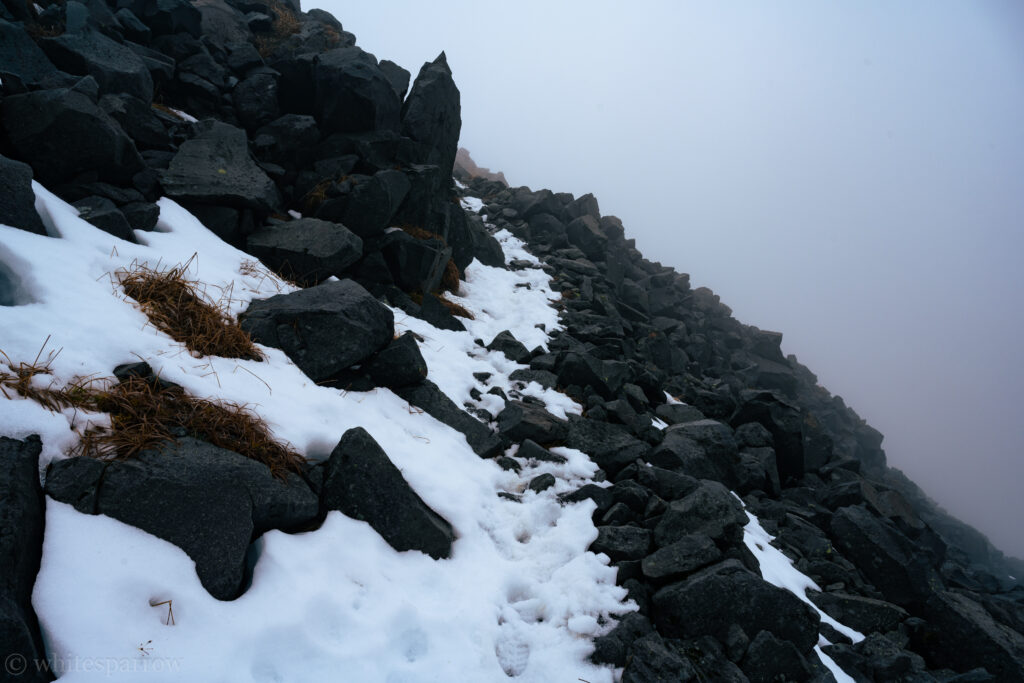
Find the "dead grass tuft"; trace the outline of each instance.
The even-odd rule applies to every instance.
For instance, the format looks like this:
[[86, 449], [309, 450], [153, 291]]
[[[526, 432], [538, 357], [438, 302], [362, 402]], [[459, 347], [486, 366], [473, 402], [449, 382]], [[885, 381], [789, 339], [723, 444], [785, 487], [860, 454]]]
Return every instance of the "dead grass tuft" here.
[[85, 432], [70, 454], [103, 459], [127, 459], [184, 435], [195, 437], [262, 463], [269, 468], [273, 476], [283, 479], [288, 472], [300, 472], [305, 461], [301, 455], [273, 438], [265, 422], [245, 406], [236, 403], [195, 398], [186, 394], [181, 387], [166, 382], [138, 377], [130, 377], [116, 384], [97, 378], [77, 380], [65, 387], [55, 387], [53, 380], [48, 387], [38, 387], [34, 377], [51, 374], [50, 365], [56, 353], [41, 362], [39, 356], [31, 363], [14, 363], [1, 351], [11, 372], [0, 371], [0, 393], [10, 400], [9, 391], [36, 402], [55, 413], [67, 408], [106, 414], [110, 415], [110, 427], [93, 427]]
[[442, 304], [453, 316], [469, 319], [475, 319], [473, 315], [470, 311], [459, 304], [448, 300], [445, 296], [440, 296], [439, 299]]
[[245, 406], [230, 402], [201, 399], [187, 395], [181, 387], [139, 377], [130, 377], [106, 390], [94, 392], [92, 397], [97, 411], [110, 414], [111, 424], [110, 429], [96, 429], [85, 432], [74, 454], [107, 459], [126, 459], [183, 435], [193, 436], [217, 446], [243, 455], [266, 465], [274, 477], [283, 478], [287, 472], [300, 472], [305, 460], [298, 453], [273, 439], [265, 422]]
[[193, 353], [200, 356], [209, 355], [260, 361], [264, 358], [249, 336], [227, 312], [225, 304], [213, 304], [199, 294], [200, 283], [184, 276], [191, 260], [165, 271], [158, 271], [145, 265], [135, 264], [127, 270], [117, 273], [124, 292], [138, 303], [142, 310], [156, 327], [184, 345]]
[[453, 259], [449, 259], [446, 265], [441, 281], [440, 286], [441, 290], [455, 294], [458, 293], [460, 282], [460, 272]]
[[301, 22], [298, 16], [287, 6], [279, 0], [271, 0], [269, 7], [273, 15], [270, 32], [255, 36], [255, 44], [260, 55], [265, 58], [271, 56], [279, 46], [291, 36], [301, 31]]

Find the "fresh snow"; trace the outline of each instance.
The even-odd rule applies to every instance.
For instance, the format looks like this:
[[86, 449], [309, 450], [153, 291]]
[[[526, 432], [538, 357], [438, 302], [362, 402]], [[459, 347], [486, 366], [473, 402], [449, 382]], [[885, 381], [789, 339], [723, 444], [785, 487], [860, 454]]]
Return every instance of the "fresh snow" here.
[[[48, 499], [42, 564], [33, 597], [52, 664], [65, 681], [145, 680], [262, 681], [343, 679], [347, 681], [524, 681], [577, 680], [610, 683], [615, 671], [588, 662], [592, 637], [611, 629], [610, 615], [633, 610], [606, 557], [586, 550], [596, 536], [590, 501], [562, 507], [556, 496], [590, 481], [597, 468], [584, 453], [562, 447], [567, 463], [535, 463], [518, 476], [476, 456], [461, 435], [383, 388], [360, 394], [321, 387], [310, 381], [279, 349], [265, 348], [266, 362], [195, 356], [152, 326], [117, 286], [116, 271], [139, 264], [165, 268], [189, 262], [189, 277], [205, 283], [207, 297], [223, 300], [236, 315], [253, 300], [293, 289], [241, 252], [221, 241], [176, 203], [163, 198], [157, 230], [135, 233], [141, 244], [128, 243], [86, 224], [74, 209], [34, 182], [38, 209], [52, 238], [0, 225], [0, 261], [19, 281], [20, 305], [0, 307], [1, 348], [13, 364], [49, 358], [52, 374], [34, 381], [60, 385], [81, 377], [108, 378], [116, 365], [145, 359], [160, 375], [195, 395], [244, 403], [268, 422], [275, 434], [314, 460], [325, 458], [346, 430], [359, 425], [372, 434], [423, 500], [453, 524], [457, 537], [450, 560], [435, 561], [419, 552], [395, 552], [368, 525], [333, 511], [318, 531], [291, 535], [273, 530], [253, 545], [253, 585], [237, 601], [217, 602], [200, 586], [192, 561], [177, 547], [110, 518], [80, 514], [68, 505]], [[521, 366], [476, 344], [507, 328], [529, 348], [547, 347], [547, 333], [559, 327], [549, 279], [539, 268], [506, 271], [472, 263], [456, 300], [475, 314], [466, 332], [443, 331], [396, 311], [396, 329], [419, 333], [432, 380], [457, 404], [471, 403], [472, 372], [492, 372], [489, 385], [538, 397], [556, 414], [580, 413], [580, 406], [558, 392], [510, 381], [508, 375]], [[41, 466], [64, 455], [82, 430], [106, 417], [71, 411], [54, 414], [23, 398], [0, 396], [0, 433], [20, 439], [36, 432], [44, 439]], [[498, 234], [507, 258], [538, 263], [513, 236]], [[557, 485], [539, 494], [525, 489], [527, 481], [544, 471], [556, 475]], [[495, 412], [501, 405], [486, 394], [476, 406]], [[174, 625], [167, 625], [167, 605], [150, 605], [172, 600]], [[521, 503], [498, 497], [498, 492], [521, 494]]]
[[[749, 521], [744, 528], [744, 543], [759, 562], [762, 578], [769, 583], [789, 591], [816, 611], [819, 615], [822, 621], [830, 625], [840, 633], [850, 638], [854, 644], [864, 640], [865, 636], [859, 632], [842, 624], [820, 610], [805, 594], [808, 589], [821, 591], [820, 587], [810, 578], [795, 568], [789, 558], [770, 543], [774, 538], [761, 526], [759, 520], [747, 510], [743, 504]], [[834, 675], [838, 683], [854, 683], [854, 679], [844, 672], [821, 648], [831, 643], [819, 635], [819, 642], [814, 649], [821, 661]]]

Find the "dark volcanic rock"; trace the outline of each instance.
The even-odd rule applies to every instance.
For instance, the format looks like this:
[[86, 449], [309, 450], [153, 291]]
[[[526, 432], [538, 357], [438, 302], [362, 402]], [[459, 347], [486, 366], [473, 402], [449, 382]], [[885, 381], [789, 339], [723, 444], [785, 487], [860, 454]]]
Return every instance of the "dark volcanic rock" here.
[[407, 331], [389, 344], [367, 361], [364, 366], [365, 371], [377, 385], [392, 388], [398, 388], [422, 382], [428, 375], [428, 368], [422, 356], [414, 334]]
[[894, 630], [909, 614], [899, 606], [879, 600], [840, 593], [819, 593], [815, 591], [808, 591], [808, 596], [821, 610], [841, 623], [863, 633], [877, 632], [884, 633]]
[[936, 666], [946, 666], [958, 671], [964, 671], [981, 664], [994, 676], [994, 680], [1007, 683], [1024, 680], [1024, 636], [1002, 624], [997, 623], [982, 606], [965, 595], [951, 591], [937, 592], [927, 600], [923, 611], [928, 623], [912, 638], [917, 650], [923, 653], [928, 661]]
[[487, 459], [499, 455], [502, 449], [501, 440], [485, 425], [458, 407], [432, 382], [426, 380], [418, 384], [394, 389], [396, 394], [413, 405], [421, 409], [433, 417], [465, 435], [468, 443], [476, 454]]
[[659, 580], [677, 579], [721, 559], [721, 553], [708, 535], [698, 533], [685, 536], [645, 557], [642, 563], [643, 574], [650, 579]]
[[566, 432], [566, 423], [547, 412], [543, 407], [518, 401], [509, 401], [497, 417], [499, 430], [502, 435], [515, 441], [522, 441], [526, 439], [531, 439], [539, 444], [552, 444], [562, 439]]
[[565, 436], [565, 445], [585, 452], [606, 472], [613, 475], [636, 460], [644, 458], [650, 450], [649, 445], [633, 436], [624, 428], [612, 424], [570, 415]]
[[817, 642], [819, 618], [815, 611], [788, 591], [771, 585], [754, 575], [736, 560], [727, 560], [694, 574], [687, 580], [664, 587], [653, 595], [654, 621], [660, 632], [668, 636], [685, 638], [708, 634], [724, 641], [732, 624], [738, 624], [746, 633], [758, 633], [765, 629], [780, 639], [792, 642], [802, 654], [810, 651]]
[[72, 203], [82, 219], [112, 235], [127, 241], [134, 241], [132, 229], [127, 219], [111, 200], [96, 196], [91, 196]]
[[312, 288], [252, 302], [249, 307], [240, 317], [241, 326], [256, 342], [281, 349], [315, 382], [327, 380], [343, 370], [367, 358], [393, 339], [393, 314], [357, 283], [349, 280], [327, 282]]
[[507, 358], [518, 363], [528, 363], [530, 359], [531, 355], [528, 349], [512, 335], [510, 331], [506, 330], [497, 334], [491, 342], [487, 345], [487, 349], [493, 351], [499, 351], [504, 354]]
[[613, 562], [625, 560], [639, 560], [646, 556], [651, 546], [651, 533], [648, 529], [632, 526], [599, 526], [598, 531], [598, 536], [589, 549], [596, 553], [606, 553]]
[[331, 276], [342, 277], [346, 269], [362, 257], [363, 241], [343, 225], [312, 218], [305, 218], [281, 224], [269, 226], [247, 237], [247, 250], [258, 258], [269, 267], [287, 278], [306, 285], [314, 285]]
[[632, 646], [629, 661], [622, 675], [622, 683], [683, 683], [694, 680], [700, 680], [697, 672], [690, 660], [667, 646], [658, 634], [650, 634], [635, 641]]
[[634, 641], [653, 632], [653, 628], [649, 620], [644, 616], [636, 612], [631, 612], [622, 616], [615, 628], [609, 633], [594, 640], [595, 651], [591, 658], [594, 662], [611, 664], [617, 667], [623, 667], [627, 660], [627, 652]]
[[437, 291], [446, 266], [451, 256], [451, 249], [438, 239], [417, 239], [402, 231], [394, 231], [386, 236], [381, 245], [381, 250], [392, 276], [399, 287], [406, 291], [426, 293]]
[[135, 174], [143, 169], [143, 163], [133, 143], [117, 123], [104, 112], [86, 95], [68, 88], [32, 92], [3, 98], [0, 104], [3, 127], [19, 157], [31, 165], [37, 179], [46, 184], [57, 185], [85, 172], [95, 172], [99, 179], [119, 183], [128, 183]]
[[315, 92], [314, 115], [325, 133], [370, 131], [384, 129], [398, 129], [401, 103], [389, 79], [379, 67], [375, 57], [357, 47], [347, 47], [332, 50], [317, 56], [313, 70]]
[[808, 680], [812, 673], [806, 660], [792, 643], [781, 641], [769, 631], [761, 631], [754, 638], [749, 645], [742, 663], [742, 669], [752, 683], [770, 683], [781, 680], [798, 682]]
[[0, 195], [0, 224], [7, 225], [41, 235], [46, 235], [46, 229], [34, 207], [35, 197], [31, 184], [32, 178], [32, 168], [26, 164], [0, 156], [0, 185], [4, 190]]
[[99, 85], [101, 94], [114, 93], [127, 93], [148, 103], [153, 97], [153, 82], [145, 63], [135, 52], [97, 31], [91, 29], [78, 33], [70, 33], [42, 40], [41, 45], [53, 64], [64, 71], [81, 76], [91, 75]]
[[[131, 460], [104, 462], [91, 461], [103, 468], [102, 476], [95, 476], [96, 465], [80, 467], [83, 457], [54, 462], [48, 471], [46, 493], [89, 514], [103, 514], [143, 530], [180, 547], [196, 562], [196, 571], [205, 588], [217, 599], [226, 600], [236, 598], [242, 586], [246, 552], [253, 537], [271, 529], [295, 530], [312, 523], [319, 514], [319, 501], [298, 475], [289, 473], [285, 482], [274, 478], [264, 464], [196, 439], [184, 438], [158, 449], [145, 451]], [[79, 479], [83, 472], [90, 483], [92, 490]], [[85, 508], [94, 501], [94, 509]]]
[[684, 497], [671, 502], [654, 530], [654, 538], [657, 545], [662, 548], [677, 542], [693, 533], [705, 534], [714, 540], [737, 542], [742, 539], [742, 530], [747, 521], [747, 517], [740, 502], [724, 486], [717, 482], [704, 480], [698, 488]]
[[162, 175], [161, 182], [167, 195], [173, 199], [251, 209], [268, 212], [280, 205], [280, 197], [274, 183], [255, 162], [250, 155], [245, 131], [222, 122], [209, 120], [197, 124], [198, 133], [196, 137], [183, 143], [168, 168]]
[[[41, 451], [41, 442], [38, 436], [31, 436], [22, 441], [0, 436], [0, 567], [4, 568], [0, 576], [0, 638], [7, 663], [13, 661], [11, 657], [20, 655], [29, 666], [26, 676], [7, 678], [3, 680], [32, 681], [50, 680], [42, 675], [36, 676], [31, 663], [39, 661], [45, 655], [37, 621], [31, 605], [32, 592], [41, 557], [44, 525], [45, 503], [39, 482], [38, 458]], [[8, 669], [5, 674], [19, 673]]]
[[428, 146], [430, 152], [419, 162], [437, 165], [447, 179], [451, 174], [454, 165], [461, 125], [460, 95], [453, 79], [443, 51], [434, 61], [423, 65], [401, 110], [401, 129], [403, 134]]
[[451, 525], [428, 506], [407, 483], [401, 473], [371, 436], [361, 428], [354, 428], [347, 431], [333, 451], [325, 467], [322, 501], [326, 510], [338, 510], [355, 519], [366, 521], [397, 551], [418, 550], [436, 559], [449, 557], [455, 536]]
[[[56, 72], [55, 67], [22, 27], [0, 19], [0, 77], [5, 84], [15, 79], [19, 80], [24, 85], [31, 85], [39, 83]], [[16, 0], [13, 5], [22, 7], [27, 10], [27, 5], [21, 5]]]
[[863, 506], [853, 506], [837, 509], [831, 520], [831, 539], [843, 555], [857, 566], [865, 575], [890, 601], [899, 605], [907, 605], [944, 589], [942, 581], [925, 549], [917, 546], [897, 530], [894, 525], [873, 515]]
[[672, 425], [665, 430], [662, 442], [651, 454], [649, 460], [653, 464], [698, 478], [709, 479], [734, 484], [739, 460], [736, 443], [731, 430], [726, 424], [713, 420], [706, 419]]

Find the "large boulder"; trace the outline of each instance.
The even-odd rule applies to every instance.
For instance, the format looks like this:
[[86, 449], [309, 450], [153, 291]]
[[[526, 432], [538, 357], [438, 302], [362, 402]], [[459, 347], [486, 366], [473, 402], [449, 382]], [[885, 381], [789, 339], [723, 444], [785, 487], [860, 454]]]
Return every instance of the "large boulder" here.
[[130, 49], [95, 30], [88, 29], [78, 33], [67, 33], [40, 41], [43, 49], [52, 62], [59, 68], [69, 73], [84, 76], [92, 76], [98, 84], [101, 94], [114, 93], [126, 93], [149, 103], [153, 98], [153, 81], [144, 61]]
[[650, 445], [634, 437], [623, 427], [609, 423], [570, 415], [564, 437], [565, 445], [586, 453], [608, 474], [613, 475], [623, 468], [637, 460], [645, 457], [650, 451]]
[[378, 171], [374, 176], [352, 175], [342, 182], [334, 184], [328, 192], [329, 196], [317, 209], [317, 217], [342, 222], [358, 235], [365, 238], [380, 235], [389, 226], [410, 188], [410, 183], [405, 174], [393, 169]]
[[830, 526], [831, 540], [845, 558], [854, 563], [885, 596], [887, 600], [901, 606], [909, 605], [927, 598], [934, 593], [943, 591], [945, 587], [926, 549], [917, 545], [903, 534], [889, 521], [876, 517], [862, 505], [839, 508], [832, 516]]
[[721, 484], [713, 481], [701, 481], [697, 489], [677, 500], [672, 501], [654, 529], [654, 539], [657, 546], [662, 548], [678, 542], [695, 533], [706, 535], [713, 540], [736, 543], [742, 540], [743, 528], [747, 522], [747, 516], [740, 501]]
[[699, 478], [710, 479], [734, 485], [736, 470], [740, 463], [735, 440], [731, 429], [727, 425], [714, 420], [704, 419], [672, 425], [665, 430], [663, 441], [651, 452], [650, 460], [653, 464]]
[[386, 235], [382, 241], [380, 249], [396, 284], [405, 291], [425, 293], [438, 291], [446, 265], [451, 257], [452, 250], [441, 239], [418, 239], [399, 229]]
[[729, 421], [734, 426], [750, 423], [759, 423], [771, 433], [773, 440], [772, 445], [776, 452], [778, 473], [783, 485], [788, 481], [799, 480], [809, 468], [805, 462], [804, 443], [804, 416], [800, 408], [784, 400], [772, 392], [748, 390], [742, 393], [742, 402]]
[[134, 144], [117, 123], [104, 112], [87, 96], [75, 90], [61, 88], [31, 92], [4, 98], [0, 106], [3, 128], [19, 158], [31, 164], [38, 180], [49, 185], [61, 184], [87, 172], [94, 173], [99, 179], [119, 184], [127, 184], [144, 166]]
[[379, 302], [360, 285], [350, 280], [326, 282], [312, 288], [254, 301], [240, 317], [240, 325], [258, 343], [282, 349], [297, 366], [315, 382], [327, 380], [349, 367], [362, 361], [389, 343], [393, 339], [394, 323], [392, 311]]
[[0, 19], [0, 78], [6, 85], [15, 80], [26, 86], [39, 83], [56, 72], [55, 67], [22, 27]]
[[1024, 680], [1024, 635], [995, 621], [983, 606], [961, 593], [945, 591], [937, 593], [927, 600], [923, 610], [927, 623], [912, 637], [916, 647], [933, 666], [949, 667], [957, 671], [965, 671], [981, 664], [1001, 683]]
[[564, 438], [567, 430], [567, 425], [564, 421], [552, 415], [542, 406], [520, 401], [508, 401], [497, 417], [499, 431], [501, 435], [513, 441], [518, 442], [530, 439], [542, 445], [557, 443]]
[[176, 200], [251, 209], [268, 212], [279, 206], [281, 201], [275, 184], [250, 156], [245, 130], [214, 120], [207, 120], [197, 125], [198, 135], [182, 144], [161, 179], [166, 195]]
[[749, 571], [737, 560], [730, 559], [702, 570], [684, 581], [669, 585], [657, 591], [652, 598], [654, 622], [661, 634], [672, 637], [686, 638], [709, 634], [725, 642], [734, 623], [748, 633], [768, 631], [781, 640], [792, 642], [802, 654], [810, 651], [818, 641], [819, 616], [812, 608], [788, 591], [771, 585]]
[[430, 508], [409, 485], [400, 472], [373, 438], [363, 428], [352, 428], [345, 433], [333, 451], [325, 466], [323, 487], [321, 497], [324, 508], [328, 510], [338, 510], [355, 519], [366, 521], [394, 548], [399, 551], [418, 550], [438, 559], [449, 557], [455, 535], [450, 524]]
[[129, 0], [128, 7], [137, 17], [149, 27], [154, 35], [171, 35], [183, 32], [197, 38], [201, 36], [202, 14], [187, 0]]
[[375, 57], [357, 47], [345, 47], [331, 50], [317, 57], [313, 68], [314, 90], [314, 115], [326, 134], [341, 132], [357, 132], [398, 128], [401, 103], [389, 79], [380, 68]]
[[423, 65], [401, 110], [401, 131], [405, 135], [428, 146], [428, 153], [421, 163], [438, 165], [446, 179], [450, 176], [454, 166], [461, 126], [460, 93], [454, 81], [443, 51], [434, 61]]
[[34, 207], [35, 197], [32, 187], [32, 168], [26, 164], [0, 156], [0, 187], [6, 188], [0, 195], [0, 224], [6, 225], [41, 235], [47, 234], [44, 226]]
[[395, 389], [423, 382], [428, 377], [428, 367], [421, 353], [414, 333], [408, 331], [392, 341], [364, 364], [365, 371], [376, 385]]
[[314, 285], [331, 276], [341, 277], [347, 268], [357, 262], [362, 257], [363, 241], [343, 225], [312, 218], [298, 220], [266, 227], [247, 238], [247, 251], [256, 256], [270, 268], [290, 279], [305, 285]]
[[[10, 658], [20, 655], [29, 666], [25, 676], [8, 678], [3, 680], [34, 681], [50, 680], [31, 666], [45, 655], [37, 621], [31, 605], [31, 596], [42, 553], [45, 506], [38, 474], [38, 458], [41, 451], [41, 442], [38, 436], [31, 436], [22, 441], [0, 436], [0, 566], [4, 567], [0, 575], [0, 638], [7, 662], [15, 661]], [[11, 675], [20, 673], [9, 669], [5, 673]]]
[[501, 440], [484, 424], [461, 409], [453, 402], [431, 381], [425, 380], [416, 384], [393, 388], [396, 394], [414, 406], [421, 409], [434, 418], [460, 432], [466, 437], [467, 442], [476, 454], [484, 458], [498, 457], [502, 450]]
[[205, 588], [217, 599], [229, 600], [238, 596], [243, 584], [248, 546], [254, 537], [270, 529], [298, 530], [317, 520], [320, 501], [297, 474], [289, 473], [284, 480], [274, 478], [267, 466], [239, 454], [193, 438], [185, 438], [145, 451], [129, 460], [107, 462], [77, 457], [52, 463], [47, 475], [46, 492], [57, 500], [73, 505], [86, 514], [103, 514], [143, 530], [180, 547], [195, 561], [197, 574]]

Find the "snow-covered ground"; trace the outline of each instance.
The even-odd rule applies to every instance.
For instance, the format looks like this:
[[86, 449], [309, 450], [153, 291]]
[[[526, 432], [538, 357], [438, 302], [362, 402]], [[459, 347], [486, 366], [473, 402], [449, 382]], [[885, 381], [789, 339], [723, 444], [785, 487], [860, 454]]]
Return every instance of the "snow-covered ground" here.
[[[211, 681], [500, 681], [613, 681], [615, 671], [590, 664], [591, 638], [612, 628], [609, 616], [633, 610], [605, 557], [586, 550], [597, 534], [591, 520], [593, 502], [561, 506], [555, 497], [590, 481], [597, 468], [584, 453], [562, 448], [566, 464], [540, 463], [516, 475], [474, 455], [462, 435], [382, 388], [361, 394], [316, 386], [279, 349], [265, 348], [265, 362], [196, 356], [155, 328], [119, 288], [115, 273], [136, 263], [167, 268], [191, 261], [188, 276], [205, 284], [208, 297], [223, 300], [236, 315], [252, 300], [292, 289], [244, 254], [219, 240], [181, 207], [164, 198], [156, 232], [136, 232], [140, 244], [127, 243], [89, 225], [70, 207], [36, 183], [37, 208], [53, 238], [0, 226], [0, 261], [19, 281], [17, 306], [0, 306], [0, 365], [48, 358], [52, 372], [34, 381], [61, 385], [80, 377], [109, 377], [116, 365], [145, 359], [158, 374], [196, 395], [246, 404], [269, 423], [275, 434], [314, 461], [326, 457], [347, 428], [362, 426], [377, 440], [423, 500], [452, 523], [457, 535], [451, 559], [436, 561], [421, 553], [393, 551], [368, 525], [333, 511], [319, 530], [300, 534], [266, 533], [255, 545], [257, 559], [251, 588], [236, 601], [215, 601], [200, 585], [191, 560], [175, 546], [107, 517], [82, 515], [68, 505], [48, 500], [42, 564], [33, 597], [54, 671], [65, 681], [120, 680]], [[425, 339], [421, 346], [432, 380], [459, 406], [469, 401], [475, 372], [491, 373], [489, 385], [538, 397], [557, 415], [581, 412], [565, 395], [532, 384], [516, 388], [508, 375], [521, 366], [479, 346], [507, 328], [529, 348], [547, 345], [548, 333], [559, 328], [549, 277], [538, 267], [512, 271], [472, 263], [456, 300], [475, 314], [464, 333], [442, 330], [395, 310], [396, 331], [412, 330]], [[35, 432], [43, 437], [41, 466], [64, 455], [86, 427], [105, 418], [71, 410], [55, 414], [13, 394], [0, 399], [0, 433], [20, 439]], [[507, 258], [537, 263], [516, 238], [506, 232], [498, 234]], [[527, 481], [544, 471], [554, 474], [557, 485], [539, 494], [525, 489]], [[476, 404], [496, 414], [502, 400], [485, 393]], [[522, 494], [522, 503], [498, 497], [499, 491]]]

